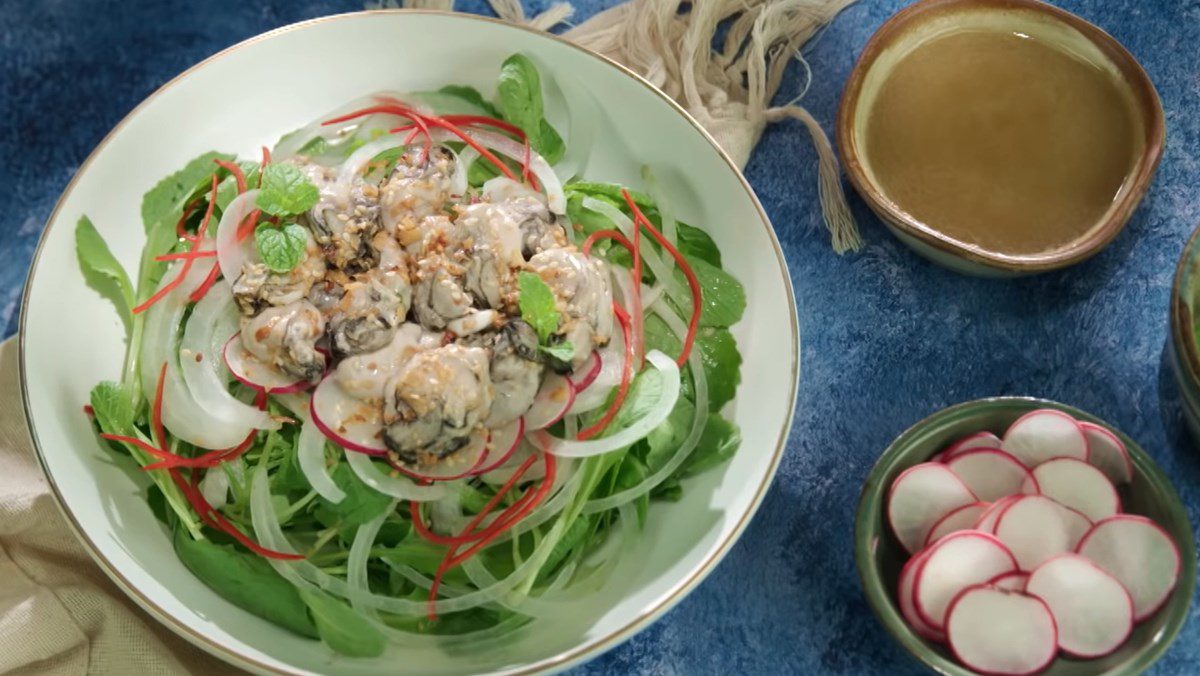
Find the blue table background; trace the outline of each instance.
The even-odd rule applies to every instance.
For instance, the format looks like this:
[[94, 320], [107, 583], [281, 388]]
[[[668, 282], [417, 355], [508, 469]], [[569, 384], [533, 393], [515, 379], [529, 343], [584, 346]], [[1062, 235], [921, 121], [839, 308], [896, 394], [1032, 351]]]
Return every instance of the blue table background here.
[[[582, 672], [719, 673], [915, 673], [921, 670], [883, 631], [861, 595], [852, 557], [852, 524], [860, 486], [878, 453], [907, 425], [942, 407], [967, 399], [1000, 394], [1037, 395], [1073, 404], [1111, 421], [1140, 442], [1175, 481], [1194, 522], [1200, 522], [1200, 454], [1183, 434], [1178, 396], [1163, 357], [1172, 271], [1184, 242], [1200, 218], [1200, 6], [1193, 0], [1064, 0], [1057, 3], [1110, 31], [1145, 65], [1163, 100], [1167, 125], [1166, 152], [1151, 191], [1122, 235], [1098, 257], [1067, 271], [1014, 282], [963, 278], [923, 261], [893, 239], [855, 196], [851, 200], [868, 245], [860, 254], [836, 257], [827, 244], [816, 203], [815, 157], [806, 132], [794, 122], [770, 129], [746, 170], [781, 238], [799, 299], [802, 334], [801, 396], [790, 443], [773, 488], [740, 542], [706, 582], [660, 621], [623, 646], [582, 668]], [[220, 2], [60, 0], [0, 0], [0, 299], [0, 326], [6, 336], [15, 332], [23, 282], [41, 228], [61, 190], [96, 142], [135, 105], [166, 80], [219, 49], [266, 30], [315, 16], [361, 9], [357, 0], [224, 0]], [[904, 1], [862, 0], [839, 16], [804, 52], [816, 77], [803, 104], [831, 129], [842, 84], [868, 36]], [[1200, 609], [1193, 603], [1190, 621], [1154, 673], [1200, 673]], [[792, 64], [779, 97], [789, 99], [802, 88], [802, 69]], [[613, 0], [575, 0], [581, 16], [611, 4]], [[459, 6], [487, 13], [481, 0]], [[526, 3], [536, 11], [547, 2]]]

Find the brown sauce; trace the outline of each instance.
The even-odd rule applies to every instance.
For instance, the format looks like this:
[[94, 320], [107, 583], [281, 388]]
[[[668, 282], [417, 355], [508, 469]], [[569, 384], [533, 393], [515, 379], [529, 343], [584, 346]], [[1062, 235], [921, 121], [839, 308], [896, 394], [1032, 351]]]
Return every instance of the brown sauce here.
[[1138, 143], [1132, 104], [1112, 75], [1073, 55], [1022, 34], [993, 31], [965, 31], [935, 37], [901, 58], [880, 88], [866, 123], [866, 159], [886, 197], [919, 221], [959, 241], [996, 253], [1019, 255], [1051, 251], [1075, 241], [1098, 223], [1119, 193], [1134, 164]]

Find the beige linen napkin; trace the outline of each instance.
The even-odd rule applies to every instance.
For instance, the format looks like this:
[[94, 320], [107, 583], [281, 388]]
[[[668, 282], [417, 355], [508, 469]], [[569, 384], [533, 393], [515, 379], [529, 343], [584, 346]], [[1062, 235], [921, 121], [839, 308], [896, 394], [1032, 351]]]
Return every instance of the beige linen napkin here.
[[60, 513], [33, 452], [22, 406], [18, 375], [18, 349], [15, 337], [0, 343], [0, 674], [164, 674], [177, 673], [214, 674], [233, 671], [227, 666], [184, 641], [142, 611], [103, 574], [80, 545]]
[[[134, 605], [89, 558], [61, 516], [32, 451], [20, 397], [16, 339], [0, 342], [0, 674], [116, 674], [223, 673], [233, 669], [181, 640]], [[689, 12], [679, 12], [681, 0], [633, 0], [596, 15], [566, 33], [566, 37], [631, 67], [672, 96], [702, 123], [740, 166], [746, 163], [766, 124], [790, 117], [800, 120], [812, 136], [819, 157], [821, 202], [834, 248], [840, 252], [859, 247], [858, 233], [844, 201], [837, 162], [824, 131], [808, 112], [796, 105], [769, 107], [789, 57], [822, 26], [853, 0], [706, 0], [690, 3]], [[517, 0], [490, 0], [500, 17], [546, 30], [570, 15], [570, 6], [562, 2], [540, 16], [527, 20]], [[729, 20], [728, 40], [719, 52], [710, 47], [718, 23]], [[453, 0], [407, 0], [409, 5], [451, 8]]]

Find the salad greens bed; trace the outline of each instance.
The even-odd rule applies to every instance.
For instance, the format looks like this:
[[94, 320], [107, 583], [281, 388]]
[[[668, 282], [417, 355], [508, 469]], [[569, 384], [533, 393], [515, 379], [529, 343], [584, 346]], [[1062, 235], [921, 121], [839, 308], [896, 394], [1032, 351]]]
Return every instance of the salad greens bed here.
[[[320, 496], [307, 479], [297, 455], [303, 412], [293, 399], [271, 395], [265, 404], [270, 414], [286, 421], [278, 430], [259, 431], [240, 454], [209, 467], [173, 466], [155, 451], [155, 392], [145, 391], [143, 370], [159, 368], [141, 361], [147, 314], [139, 311], [169, 279], [167, 254], [186, 253], [207, 210], [214, 225], [240, 191], [234, 165], [250, 186], [262, 186], [255, 206], [278, 220], [255, 230], [255, 249], [272, 270], [290, 270], [302, 254], [306, 233], [292, 219], [317, 201], [317, 188], [290, 164], [239, 160], [232, 154], [212, 152], [199, 156], [149, 190], [140, 205], [146, 244], [132, 280], [86, 215], [76, 228], [77, 259], [89, 284], [113, 303], [127, 330], [127, 354], [119, 379], [96, 384], [88, 408], [98, 432], [122, 438], [102, 442], [114, 453], [132, 458], [148, 478], [145, 501], [172, 536], [176, 554], [193, 574], [228, 601], [282, 628], [323, 641], [337, 653], [353, 656], [378, 656], [390, 640], [440, 640], [448, 650], [459, 644], [434, 637], [475, 637], [510, 631], [540, 615], [521, 608], [528, 598], [553, 599], [580, 583], [596, 589], [612, 566], [589, 563], [619, 529], [627, 536], [648, 519], [651, 500], [680, 500], [688, 477], [723, 464], [738, 449], [739, 428], [720, 413], [739, 387], [741, 356], [729, 328], [740, 319], [747, 303], [742, 285], [722, 267], [721, 251], [703, 230], [674, 220], [655, 193], [653, 177], [647, 173], [649, 192], [630, 190], [632, 200], [655, 226], [669, 231], [700, 285], [702, 305], [694, 346], [699, 358], [680, 367], [682, 392], [667, 420], [642, 439], [615, 451], [576, 460], [576, 477], [556, 489], [568, 492], [549, 519], [482, 548], [472, 563], [445, 571], [438, 598], [457, 599], [515, 574], [520, 582], [482, 602], [435, 614], [354, 608], [354, 546], [361, 529], [374, 531], [366, 556], [366, 589], [370, 594], [424, 604], [447, 549], [415, 532], [410, 507], [362, 482], [335, 444], [324, 442], [325, 469], [345, 498], [335, 503]], [[439, 115], [475, 115], [498, 118], [522, 130], [533, 150], [552, 165], [562, 159], [567, 144], [544, 116], [539, 73], [529, 59], [516, 54], [503, 63], [493, 100], [468, 86], [451, 86], [409, 97]], [[570, 235], [578, 246], [593, 232], [618, 229], [597, 203], [634, 217], [617, 184], [571, 179], [564, 186]], [[274, 518], [306, 567], [302, 575], [296, 562], [262, 555], [252, 506], [255, 481], [265, 481]], [[658, 400], [664, 379], [656, 368], [636, 373], [626, 398], [604, 437], [627, 427]], [[279, 145], [299, 143], [299, 154], [342, 160], [381, 133], [362, 130], [337, 138], [317, 135], [306, 141], [303, 130], [282, 139]], [[588, 509], [596, 501], [642, 485], [673, 460], [694, 424], [703, 424], [699, 440], [672, 472], [623, 506]], [[648, 310], [642, 320], [644, 347], [675, 357], [683, 347], [681, 335], [658, 313]], [[454, 497], [464, 519], [478, 513], [497, 494], [497, 486], [474, 477], [453, 481]], [[601, 239], [591, 252], [626, 270], [633, 264], [630, 251]], [[209, 452], [167, 434], [168, 455], [193, 459]], [[474, 189], [500, 172], [479, 157], [470, 167], [468, 182]], [[687, 321], [691, 306], [666, 292], [656, 302]], [[229, 391], [245, 402], [257, 396], [253, 389], [229, 378]], [[536, 284], [522, 284], [522, 310], [538, 305]], [[196, 494], [213, 495], [214, 484], [223, 504], [197, 506]], [[598, 421], [605, 407], [578, 416], [581, 429]], [[399, 154], [385, 150], [371, 163], [388, 167]], [[313, 568], [339, 584], [312, 584]], [[641, 246], [664, 256], [662, 247], [647, 238]], [[501, 507], [516, 502], [519, 490], [500, 498]], [[687, 289], [683, 274], [674, 267], [675, 286]], [[566, 435], [562, 422], [548, 430], [557, 437]], [[643, 284], [655, 285], [654, 271], [646, 269]], [[701, 364], [702, 380], [692, 369]]]

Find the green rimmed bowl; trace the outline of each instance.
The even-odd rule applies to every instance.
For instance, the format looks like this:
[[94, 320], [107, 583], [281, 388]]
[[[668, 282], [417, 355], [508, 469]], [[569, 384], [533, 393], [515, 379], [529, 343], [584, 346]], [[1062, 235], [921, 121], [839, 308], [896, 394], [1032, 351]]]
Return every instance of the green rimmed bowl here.
[[1197, 301], [1200, 296], [1200, 227], [1189, 239], [1180, 257], [1173, 282], [1169, 313], [1170, 319], [1169, 357], [1179, 390], [1184, 418], [1193, 439], [1200, 443], [1200, 344], [1197, 339]]
[[1135, 674], [1147, 668], [1165, 652], [1186, 621], [1196, 583], [1197, 561], [1192, 527], [1182, 503], [1168, 478], [1135, 442], [1105, 422], [1075, 408], [1047, 400], [1022, 397], [997, 397], [963, 403], [942, 410], [911, 426], [884, 451], [872, 469], [862, 490], [855, 526], [855, 559], [866, 598], [887, 630], [911, 655], [941, 674], [966, 675], [975, 673], [959, 664], [945, 647], [922, 638], [903, 620], [894, 594], [903, 563], [909, 558], [887, 524], [885, 514], [887, 489], [898, 475], [911, 466], [924, 462], [951, 442], [974, 431], [988, 430], [1000, 436], [1012, 422], [1027, 412], [1041, 408], [1059, 409], [1082, 421], [1089, 421], [1112, 430], [1127, 446], [1136, 472], [1133, 483], [1119, 488], [1125, 511], [1153, 518], [1173, 537], [1183, 557], [1178, 585], [1167, 602], [1156, 614], [1137, 625], [1127, 641], [1115, 652], [1103, 658], [1083, 660], [1058, 657], [1044, 673], [1051, 675]]

